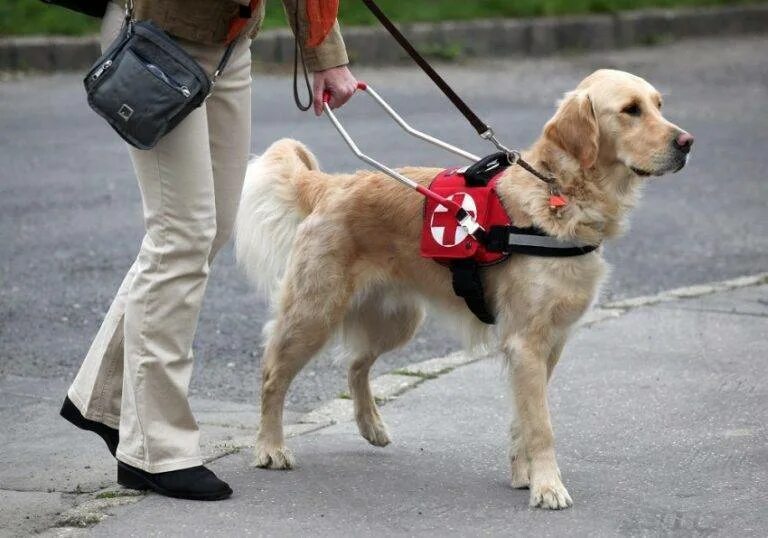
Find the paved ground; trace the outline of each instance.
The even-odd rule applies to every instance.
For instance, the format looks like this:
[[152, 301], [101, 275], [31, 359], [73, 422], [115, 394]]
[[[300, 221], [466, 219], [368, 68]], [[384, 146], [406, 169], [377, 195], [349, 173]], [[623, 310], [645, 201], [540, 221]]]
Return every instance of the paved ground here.
[[[0, 535], [15, 535], [60, 524], [88, 523], [105, 510], [118, 515], [93, 528], [96, 534], [125, 535], [211, 533], [294, 535], [314, 531], [318, 534], [498, 534], [518, 531], [542, 534], [765, 536], [768, 528], [759, 485], [766, 481], [766, 324], [768, 293], [765, 286], [647, 307], [578, 332], [554, 378], [552, 403], [561, 467], [577, 506], [567, 513], [547, 514], [526, 509], [527, 494], [507, 487], [504, 449], [506, 406], [497, 362], [486, 360], [425, 384], [383, 408], [396, 442], [384, 451], [368, 447], [347, 423], [291, 439], [300, 464], [294, 473], [271, 473], [249, 469], [247, 450], [218, 460], [212, 465], [234, 484], [238, 494], [228, 503], [199, 505], [152, 497], [130, 507], [114, 508], [132, 500], [119, 490], [102, 491], [114, 480], [114, 466], [95, 439], [69, 427], [55, 415], [63, 394], [140, 239], [139, 200], [124, 148], [84, 104], [78, 76], [64, 75], [0, 82], [0, 400]], [[768, 264], [768, 237], [765, 132], [768, 116], [768, 39], [753, 38], [685, 42], [656, 48], [548, 59], [483, 62], [444, 68], [445, 73], [509, 142], [524, 145], [535, 137], [559, 95], [596, 67], [613, 66], [644, 75], [666, 93], [667, 115], [698, 135], [693, 161], [682, 174], [650, 184], [629, 234], [606, 249], [616, 268], [606, 288], [606, 300], [764, 271]], [[251, 440], [256, 419], [259, 333], [265, 310], [233, 267], [231, 251], [226, 251], [214, 271], [198, 337], [193, 406], [203, 427], [205, 453], [215, 457]], [[254, 152], [279, 136], [299, 137], [317, 150], [328, 170], [349, 170], [359, 165], [324, 121], [305, 118], [291, 108], [288, 77], [259, 75], [255, 85]], [[483, 147], [419, 72], [395, 68], [359, 72], [417, 124], [481, 153]], [[413, 144], [360, 97], [342, 113], [365, 147], [392, 164], [453, 164], [449, 156]], [[344, 389], [342, 367], [317, 360], [303, 373], [292, 392], [288, 422]], [[379, 372], [449, 352], [457, 345], [438, 329], [423, 332], [409, 347], [380, 361]], [[89, 510], [68, 511], [85, 500]]]
[[[607, 254], [616, 267], [606, 288], [607, 299], [758, 272], [768, 266], [768, 238], [765, 127], [768, 123], [768, 39], [760, 38], [690, 41], [661, 47], [569, 57], [482, 62], [444, 68], [445, 75], [510, 144], [524, 145], [532, 141], [552, 111], [555, 99], [595, 68], [608, 66], [626, 69], [647, 77], [665, 92], [667, 115], [698, 135], [693, 160], [682, 173], [649, 185], [643, 205], [633, 214], [633, 229], [626, 237], [607, 246]], [[0, 83], [0, 269], [0, 375], [70, 380], [138, 246], [141, 232], [138, 194], [124, 147], [85, 104], [79, 75], [58, 75]], [[265, 309], [233, 267], [231, 249], [223, 252], [213, 273], [196, 346], [197, 362], [192, 391], [200, 397], [253, 402], [258, 384], [260, 328], [265, 320]], [[254, 151], [258, 152], [277, 136], [297, 136], [316, 150], [328, 170], [349, 170], [360, 166], [325, 120], [302, 115], [292, 107], [288, 76], [259, 74], [254, 85]], [[420, 72], [406, 68], [360, 69], [356, 72], [373, 84], [414, 123], [479, 152], [487, 150]], [[341, 114], [364, 147], [390, 163], [452, 165], [454, 159], [407, 138], [362, 96]], [[316, 360], [302, 374], [289, 396], [292, 410], [305, 410], [345, 389], [342, 367]], [[407, 348], [380, 360], [379, 371], [448, 352], [457, 344], [439, 328], [425, 331]]]
[[498, 360], [484, 360], [428, 382], [383, 409], [394, 436], [394, 446], [383, 449], [367, 446], [350, 422], [297, 438], [292, 444], [300, 467], [293, 472], [272, 472], [250, 469], [248, 451], [217, 462], [214, 469], [231, 479], [237, 495], [219, 507], [152, 498], [123, 510], [94, 529], [96, 536], [183, 535], [193, 530], [197, 533], [269, 536], [386, 536], [397, 535], [452, 536], [484, 535], [561, 536], [669, 535], [765, 536], [768, 532], [768, 513], [760, 501], [768, 474], [768, 391], [766, 387], [768, 344], [768, 285], [701, 299], [643, 308], [581, 331], [568, 350], [551, 386], [551, 404], [563, 478], [575, 501], [573, 510], [549, 514], [527, 508], [528, 491], [510, 489], [507, 479], [506, 443], [507, 403]]
[[[768, 515], [762, 503], [768, 472], [768, 390], [764, 382], [768, 373], [768, 284], [636, 308], [577, 331], [551, 382], [550, 399], [561, 471], [576, 505], [558, 514], [528, 508], [528, 491], [511, 489], [507, 480], [506, 437], [509, 404], [499, 358], [485, 359], [423, 383], [381, 408], [395, 442], [383, 449], [370, 446], [358, 435], [354, 424], [346, 421], [288, 440], [299, 466], [289, 473], [252, 469], [250, 449], [217, 459], [211, 466], [236, 489], [232, 499], [218, 503], [180, 501], [157, 496], [129, 497], [128, 491], [114, 488], [95, 495], [78, 494], [113, 472], [113, 463], [94, 435], [71, 432], [52, 417], [56, 402], [31, 399], [15, 407], [29, 421], [24, 429], [0, 408], [0, 426], [17, 440], [30, 440], [28, 452], [21, 458], [19, 443], [5, 443], [0, 454], [10, 454], [15, 465], [0, 465], [0, 479], [38, 492], [2, 491], [0, 526], [11, 536], [61, 520], [69, 524], [102, 521], [87, 532], [97, 536], [435, 536], [500, 535], [551, 536], [765, 536], [768, 532]], [[49, 536], [80, 535], [77, 528], [49, 529]], [[79, 508], [55, 517], [54, 513], [85, 501]], [[38, 491], [48, 483], [61, 489], [51, 493]], [[29, 431], [41, 434], [36, 443], [29, 439]], [[72, 453], [73, 443], [86, 453]]]

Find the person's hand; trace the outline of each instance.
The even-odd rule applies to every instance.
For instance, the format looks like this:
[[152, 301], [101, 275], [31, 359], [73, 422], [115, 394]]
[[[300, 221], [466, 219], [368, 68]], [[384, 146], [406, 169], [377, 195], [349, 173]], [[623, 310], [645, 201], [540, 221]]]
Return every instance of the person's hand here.
[[346, 66], [340, 66], [313, 73], [313, 89], [314, 111], [317, 116], [321, 115], [323, 111], [323, 94], [327, 91], [330, 95], [329, 105], [331, 109], [339, 108], [343, 105], [351, 98], [355, 91], [357, 86], [357, 81]]

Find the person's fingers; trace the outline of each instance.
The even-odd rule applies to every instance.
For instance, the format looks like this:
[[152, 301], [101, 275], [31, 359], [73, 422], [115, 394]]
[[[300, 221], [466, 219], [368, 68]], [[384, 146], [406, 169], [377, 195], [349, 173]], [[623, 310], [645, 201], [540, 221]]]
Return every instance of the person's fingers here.
[[347, 85], [344, 90], [338, 93], [336, 103], [337, 108], [342, 106], [351, 99], [355, 92], [356, 87], [351, 85]]
[[323, 77], [319, 76], [315, 76], [313, 80], [313, 104], [314, 112], [316, 116], [320, 116], [323, 111], [323, 92], [325, 88], [325, 81]]
[[338, 91], [334, 89], [334, 90], [330, 91], [330, 94], [329, 105], [331, 109], [335, 109], [342, 105], [343, 104], [340, 100], [340, 96]]

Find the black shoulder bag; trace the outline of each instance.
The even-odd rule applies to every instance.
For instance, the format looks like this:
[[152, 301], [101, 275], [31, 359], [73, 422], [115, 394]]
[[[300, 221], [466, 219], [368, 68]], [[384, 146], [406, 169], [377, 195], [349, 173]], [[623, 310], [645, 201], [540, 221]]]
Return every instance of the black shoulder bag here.
[[123, 139], [138, 149], [151, 149], [166, 134], [182, 121], [190, 112], [201, 105], [213, 90], [215, 83], [228, 61], [238, 38], [230, 42], [211, 78], [189, 54], [162, 30], [149, 21], [134, 21], [133, 16], [133, 0], [127, 0], [125, 22], [118, 37], [92, 67], [84, 80], [89, 105], [110, 124]]

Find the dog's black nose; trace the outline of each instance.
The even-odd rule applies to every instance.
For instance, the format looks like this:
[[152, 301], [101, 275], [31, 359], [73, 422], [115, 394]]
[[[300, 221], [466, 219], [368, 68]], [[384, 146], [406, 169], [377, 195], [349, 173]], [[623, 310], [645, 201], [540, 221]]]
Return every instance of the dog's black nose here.
[[694, 141], [694, 136], [687, 132], [681, 132], [675, 139], [673, 142], [675, 148], [686, 154], [690, 152], [692, 146]]

